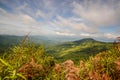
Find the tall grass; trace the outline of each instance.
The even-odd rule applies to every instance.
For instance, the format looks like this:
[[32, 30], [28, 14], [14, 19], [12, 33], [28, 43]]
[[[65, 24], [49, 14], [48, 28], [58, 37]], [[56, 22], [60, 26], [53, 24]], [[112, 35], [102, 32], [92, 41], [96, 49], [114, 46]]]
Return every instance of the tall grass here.
[[1, 56], [0, 57], [0, 79], [3, 80], [25, 80], [29, 79], [36, 80], [120, 80], [120, 53], [119, 49], [120, 49], [119, 43], [115, 43], [113, 47], [106, 51], [98, 53], [97, 55], [93, 57], [89, 57], [89, 59], [85, 61], [80, 61], [79, 65], [74, 65], [74, 63], [72, 60], [68, 60], [63, 63], [56, 63], [56, 60], [52, 57], [47, 55], [43, 47], [44, 46], [37, 46], [33, 44], [24, 45], [20, 46], [15, 46], [8, 51], [9, 52]]
[[[0, 75], [2, 79], [10, 78], [15, 79], [20, 77], [25, 79], [25, 77], [28, 78], [35, 78], [35, 77], [37, 78], [38, 76], [44, 78], [47, 76], [49, 75], [47, 74], [51, 73], [50, 71], [53, 67], [51, 66], [54, 66], [54, 58], [50, 56], [48, 56], [46, 55], [43, 47], [42, 46], [38, 47], [36, 47], [36, 46], [32, 44], [33, 45], [22, 46], [24, 47], [18, 46], [14, 46], [16, 47], [11, 48], [11, 52], [10, 50], [9, 53], [3, 57], [0, 58]], [[31, 71], [31, 75], [28, 74], [30, 71], [27, 70], [34, 70], [32, 71]], [[25, 66], [27, 66], [26, 68], [28, 69], [24, 69]], [[14, 77], [11, 76], [15, 75], [14, 76]], [[19, 70], [22, 69], [24, 70]], [[41, 66], [41, 70], [40, 68]], [[27, 72], [24, 72], [25, 71]], [[35, 74], [37, 75], [34, 75]], [[32, 75], [34, 76], [31, 76]]]

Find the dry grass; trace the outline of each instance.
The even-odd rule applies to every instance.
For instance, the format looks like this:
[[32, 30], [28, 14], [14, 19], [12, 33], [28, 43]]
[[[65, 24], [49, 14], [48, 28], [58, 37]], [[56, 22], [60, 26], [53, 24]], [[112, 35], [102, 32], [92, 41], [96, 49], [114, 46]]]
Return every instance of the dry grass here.
[[33, 77], [40, 76], [41, 73], [39, 73], [44, 71], [44, 70], [42, 66], [43, 65], [37, 64], [36, 64], [34, 59], [32, 57], [31, 60], [23, 65], [18, 69], [18, 72], [23, 74], [27, 79], [32, 79]]

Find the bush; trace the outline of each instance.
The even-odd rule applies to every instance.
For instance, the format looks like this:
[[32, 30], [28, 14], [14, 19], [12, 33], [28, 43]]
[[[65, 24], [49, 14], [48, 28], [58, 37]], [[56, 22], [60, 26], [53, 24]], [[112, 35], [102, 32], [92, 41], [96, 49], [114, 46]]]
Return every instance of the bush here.
[[[53, 57], [49, 56], [46, 55], [43, 46], [40, 46], [38, 47], [33, 44], [29, 44], [31, 45], [21, 46], [16, 46], [12, 48], [11, 47], [11, 51], [9, 51], [9, 53], [3, 56], [1, 56], [0, 61], [1, 62], [0, 65], [1, 65], [0, 68], [0, 75], [1, 79], [10, 78], [8, 79], [13, 79], [20, 78], [21, 75], [24, 80], [26, 76], [27, 79], [35, 79], [40, 78], [41, 80], [43, 79], [50, 74], [51, 74], [51, 70], [52, 70], [55, 63], [55, 61]], [[14, 78], [13, 76], [14, 74]], [[2, 65], [3, 64], [5, 65]]]

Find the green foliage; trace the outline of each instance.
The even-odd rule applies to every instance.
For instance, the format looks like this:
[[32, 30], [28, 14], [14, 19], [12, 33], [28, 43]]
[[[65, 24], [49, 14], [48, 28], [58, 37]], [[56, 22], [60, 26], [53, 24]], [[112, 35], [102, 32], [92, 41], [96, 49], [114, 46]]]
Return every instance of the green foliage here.
[[[12, 47], [5, 53], [1, 55], [0, 56], [0, 80], [45, 80], [62, 80], [73, 78], [77, 78], [80, 80], [119, 80], [120, 65], [120, 56], [119, 45], [117, 48], [113, 47], [111, 47], [111, 45], [112, 44], [99, 42], [92, 39], [84, 39], [84, 40], [72, 42], [65, 43], [48, 49], [47, 50], [48, 55], [47, 53], [46, 55], [45, 48], [44, 50], [43, 46], [39, 46], [34, 44], [29, 44], [21, 46], [16, 46]], [[57, 59], [55, 60], [53, 57], [49, 56], [49, 54], [53, 56]], [[68, 60], [66, 64], [65, 62], [64, 61], [68, 59], [72, 59], [70, 60]], [[65, 63], [59, 63], [59, 65], [57, 65], [57, 62], [64, 62]], [[75, 65], [74, 67], [74, 63], [78, 65]], [[83, 60], [84, 61], [81, 61], [79, 60]], [[79, 61], [80, 61], [80, 63], [79, 65]], [[115, 64], [117, 63], [118, 65]]]
[[[119, 51], [113, 47], [112, 48], [106, 51], [102, 52], [101, 52], [94, 57], [90, 57], [89, 60], [88, 60], [84, 62], [84, 66], [80, 69], [80, 78], [83, 79], [89, 78], [101, 80], [119, 80], [119, 73], [115, 73], [120, 71], [116, 68], [116, 66], [115, 62], [118, 61], [116, 60], [120, 58], [120, 51]], [[120, 65], [119, 66], [120, 68]]]
[[[15, 69], [8, 63], [2, 59], [0, 57], [0, 61], [4, 66], [2, 69], [4, 70], [0, 72], [1, 77], [0, 75], [1, 79], [5, 80], [8, 79], [9, 79], [13, 80], [18, 78], [19, 77], [25, 80], [27, 79], [22, 75], [19, 73], [17, 73], [16, 69]], [[2, 77], [3, 77], [3, 78], [2, 79]]]
[[[32, 71], [37, 74], [38, 73], [36, 66], [37, 66], [39, 66], [37, 67], [42, 66], [41, 74], [36, 75], [30, 78], [35, 79], [36, 79], [41, 76], [41, 79], [43, 79], [49, 75], [50, 73], [51, 75], [51, 70], [52, 70], [55, 63], [54, 58], [50, 56], [48, 56], [46, 55], [43, 47], [41, 46], [38, 47], [33, 44], [30, 44], [25, 46], [19, 47], [21, 46], [13, 46], [15, 47], [11, 48], [11, 52], [10, 50], [9, 53], [5, 55], [0, 58], [0, 75], [1, 79], [7, 79], [5, 78], [14, 79], [21, 78], [25, 79], [25, 76], [20, 73], [19, 74], [19, 69], [25, 65], [25, 66], [30, 63], [29, 67], [31, 65], [32, 65], [35, 71]], [[36, 62], [33, 62], [33, 63], [29, 61], [32, 59]], [[36, 65], [35, 67], [34, 64]], [[37, 70], [37, 73], [36, 72]]]
[[77, 62], [78, 64], [79, 60], [85, 60], [89, 58], [89, 56], [94, 56], [98, 53], [102, 51], [106, 51], [107, 50], [111, 47], [111, 43], [107, 43], [98, 41], [95, 40], [90, 38], [90, 40], [88, 37], [87, 39], [83, 39], [78, 41], [70, 42], [68, 42], [54, 46], [47, 49], [47, 54], [48, 54], [55, 57], [59, 62], [63, 62], [69, 59], [73, 60], [76, 64]]

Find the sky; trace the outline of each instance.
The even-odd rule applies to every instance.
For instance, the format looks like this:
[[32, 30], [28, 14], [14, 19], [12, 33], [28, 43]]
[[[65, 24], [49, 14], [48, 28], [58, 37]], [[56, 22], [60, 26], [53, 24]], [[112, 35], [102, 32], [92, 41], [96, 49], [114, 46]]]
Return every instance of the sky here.
[[35, 35], [50, 36], [67, 37], [86, 38], [88, 37], [93, 38], [100, 40], [106, 40], [111, 41], [115, 39], [116, 37], [120, 36], [120, 0], [0, 0], [0, 34], [15, 35], [25, 35], [29, 33], [30, 31], [30, 35]]

